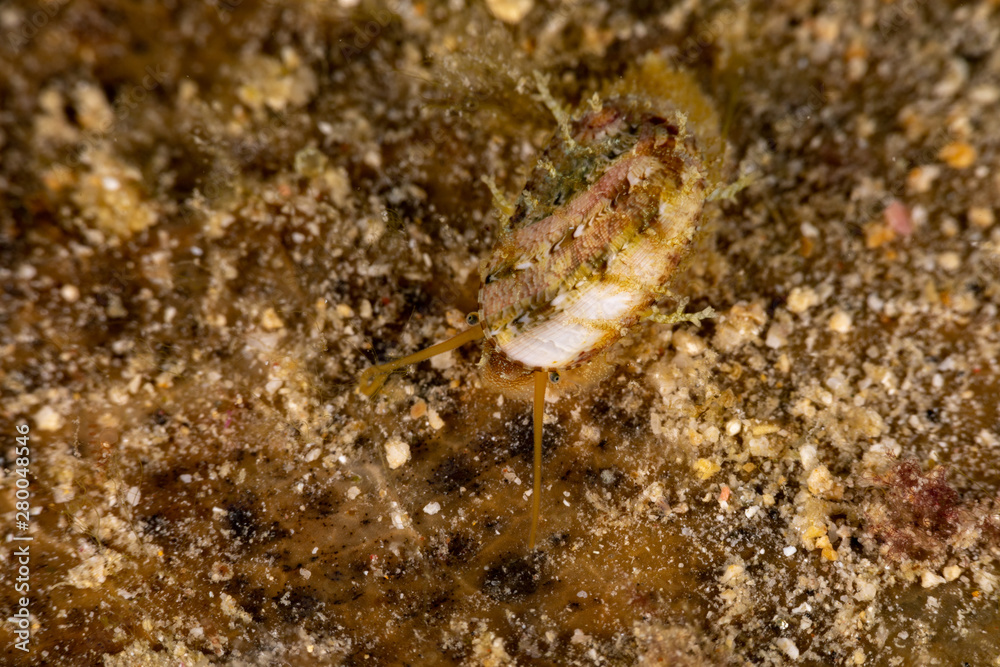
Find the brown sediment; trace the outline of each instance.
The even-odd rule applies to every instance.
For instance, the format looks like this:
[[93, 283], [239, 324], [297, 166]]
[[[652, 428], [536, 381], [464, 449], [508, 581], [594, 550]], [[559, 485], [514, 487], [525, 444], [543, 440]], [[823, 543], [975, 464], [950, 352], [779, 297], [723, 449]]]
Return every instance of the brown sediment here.
[[[4, 2], [0, 14], [0, 426], [6, 440], [0, 495], [7, 535], [17, 535], [18, 424], [30, 427], [30, 654], [15, 649], [12, 623], [4, 623], [3, 664], [595, 664], [992, 664], [998, 650], [998, 313], [1000, 294], [997, 158], [1000, 64], [993, 3], [831, 3], [819, 5], [533, 3], [520, 23], [498, 24], [480, 3], [449, 12], [431, 4], [71, 2]], [[547, 393], [539, 553], [526, 555], [534, 442], [531, 409], [483, 385], [471, 344], [392, 375], [373, 402], [354, 391], [363, 369], [457, 335], [478, 305], [479, 267], [495, 243], [497, 220], [481, 175], [516, 194], [558, 126], [530, 86], [534, 70], [547, 73], [552, 96], [568, 109], [618, 95], [615, 81], [652, 51], [706, 90], [734, 157], [757, 178], [732, 200], [712, 202], [675, 292], [721, 314], [700, 327], [643, 325], [606, 353], [603, 377], [562, 394], [566, 376]], [[4, 619], [19, 609], [15, 542], [4, 540]], [[706, 136], [696, 100], [689, 100], [687, 120]]]

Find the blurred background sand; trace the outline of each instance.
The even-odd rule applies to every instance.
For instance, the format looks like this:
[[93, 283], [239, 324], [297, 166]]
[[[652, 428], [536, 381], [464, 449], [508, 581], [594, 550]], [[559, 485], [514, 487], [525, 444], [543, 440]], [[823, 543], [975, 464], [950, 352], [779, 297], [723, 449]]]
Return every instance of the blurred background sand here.
[[[17, 651], [11, 623], [1, 631], [5, 664], [93, 665], [521, 664], [1000, 665], [998, 330], [1000, 295], [1000, 6], [995, 2], [540, 2], [138, 2], [5, 2], [0, 9], [0, 422], [4, 439], [3, 617], [16, 612], [14, 535], [31, 535], [31, 653]], [[554, 97], [574, 109], [650, 51], [695, 75], [718, 106], [734, 157], [755, 179], [742, 193], [707, 210], [707, 230], [678, 290], [721, 314], [702, 327], [642, 325], [607, 356], [606, 378], [552, 395], [546, 413], [543, 514], [538, 553], [528, 554], [531, 425], [528, 405], [481, 388], [473, 345], [393, 377], [375, 402], [354, 393], [356, 375], [370, 364], [419, 349], [457, 331], [476, 304], [479, 264], [490, 252], [496, 218], [483, 175], [513, 198], [557, 126], [531, 84], [533, 71], [547, 74]], [[31, 521], [27, 532], [15, 525], [17, 425], [30, 427]]]

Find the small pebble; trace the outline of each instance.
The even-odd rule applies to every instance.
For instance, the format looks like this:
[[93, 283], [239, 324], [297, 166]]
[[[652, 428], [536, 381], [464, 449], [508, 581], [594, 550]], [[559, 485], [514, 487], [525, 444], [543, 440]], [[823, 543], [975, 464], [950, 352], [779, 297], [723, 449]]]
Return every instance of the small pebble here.
[[423, 509], [424, 512], [429, 515], [435, 515], [440, 511], [441, 507], [438, 502], [430, 502], [424, 506]]
[[852, 327], [852, 318], [848, 314], [841, 310], [837, 310], [831, 317], [828, 324], [829, 327], [832, 331], [843, 334], [848, 333]]
[[967, 214], [969, 222], [974, 226], [982, 229], [986, 229], [992, 226], [995, 222], [995, 215], [992, 209], [985, 207], [971, 207]]
[[818, 453], [816, 445], [810, 443], [802, 446], [799, 451], [800, 460], [804, 469], [810, 471], [818, 465]]
[[234, 575], [234, 570], [230, 564], [220, 561], [216, 561], [212, 563], [210, 571], [210, 577], [211, 581], [216, 583], [232, 579]]
[[847, 68], [846, 73], [848, 81], [859, 81], [865, 74], [868, 68], [867, 55], [867, 49], [860, 44], [854, 44], [848, 48], [845, 54]]
[[904, 237], [912, 234], [914, 230], [914, 226], [907, 206], [898, 200], [893, 200], [886, 208], [883, 214], [886, 223], [893, 233]]
[[909, 173], [907, 177], [907, 186], [910, 191], [917, 194], [922, 194], [929, 191], [940, 174], [941, 168], [936, 165], [924, 165], [913, 168]]
[[128, 311], [125, 309], [121, 299], [118, 295], [113, 294], [108, 297], [109, 302], [105, 309], [107, 316], [112, 319], [120, 319], [124, 318], [128, 315]]
[[952, 251], [949, 251], [938, 254], [938, 265], [944, 270], [950, 273], [957, 271], [961, 266], [961, 258], [958, 253]]
[[971, 87], [968, 93], [969, 100], [977, 104], [986, 105], [992, 104], [1000, 100], [1000, 87], [994, 84], [986, 83]]
[[312, 178], [321, 175], [326, 167], [328, 160], [326, 156], [314, 147], [310, 146], [299, 151], [295, 154], [293, 163], [296, 172], [301, 175]]
[[385, 443], [386, 458], [390, 469], [397, 469], [406, 463], [410, 458], [410, 449], [409, 444], [397, 438], [394, 438]]
[[772, 349], [779, 349], [785, 346], [788, 342], [788, 336], [790, 332], [790, 328], [786, 323], [780, 322], [775, 322], [769, 328], [765, 338], [765, 345]]
[[60, 289], [60, 294], [63, 300], [64, 300], [68, 303], [74, 303], [79, 300], [80, 294], [79, 290], [75, 285], [67, 284]]
[[830, 472], [827, 466], [820, 464], [811, 471], [807, 480], [807, 485], [809, 490], [814, 496], [830, 500], [841, 500], [843, 497], [844, 488]]
[[64, 424], [64, 418], [50, 406], [46, 405], [39, 410], [34, 416], [34, 420], [37, 428], [42, 431], [55, 431], [60, 429]]
[[781, 446], [779, 442], [773, 441], [766, 436], [751, 437], [747, 443], [749, 452], [752, 456], [768, 458], [776, 458], [781, 452]]
[[514, 24], [518, 23], [529, 13], [533, 6], [535, 0], [486, 0], [486, 4], [490, 11], [499, 19], [507, 23]]
[[924, 571], [921, 577], [921, 584], [923, 588], [932, 588], [946, 582], [945, 578], [931, 571]]
[[783, 554], [787, 557], [792, 557], [797, 551], [797, 547], [790, 545], [783, 548]]
[[362, 319], [370, 319], [373, 314], [372, 305], [367, 299], [363, 299], [360, 304], [359, 310], [359, 314]]
[[466, 319], [467, 315], [459, 310], [453, 308], [446, 311], [445, 318], [448, 326], [457, 330], [466, 328], [468, 325]]
[[272, 331], [284, 328], [284, 323], [273, 308], [267, 308], [261, 318], [261, 324], [262, 328], [268, 331]]
[[938, 153], [938, 158], [954, 169], [964, 169], [973, 165], [977, 158], [977, 150], [970, 144], [963, 141], [955, 141], [944, 146]]
[[793, 313], [800, 314], [818, 304], [819, 298], [815, 291], [809, 287], [794, 287], [788, 297], [787, 306], [789, 311]]
[[743, 304], [738, 303], [731, 308], [725, 316], [716, 321], [716, 333], [712, 341], [713, 347], [724, 353], [730, 353], [753, 341], [767, 321], [767, 315], [761, 303]]
[[456, 363], [454, 351], [450, 351], [437, 355], [431, 358], [430, 361], [431, 366], [436, 370], [445, 370], [454, 367]]
[[672, 343], [675, 349], [691, 357], [696, 357], [705, 351], [707, 345], [704, 339], [685, 329], [681, 329], [673, 332]]
[[866, 301], [868, 308], [875, 312], [881, 312], [885, 304], [885, 302], [878, 294], [872, 293], [867, 296]]
[[361, 494], [361, 490], [356, 486], [351, 486], [348, 490], [346, 494], [349, 500], [353, 500], [357, 498]]
[[866, 248], [871, 249], [878, 248], [892, 241], [896, 238], [896, 234], [888, 224], [882, 223], [872, 223], [865, 226], [864, 230], [865, 238]]
[[743, 575], [745, 570], [743, 566], [738, 564], [732, 564], [727, 567], [720, 580], [721, 584], [725, 585]]
[[409, 517], [407, 513], [399, 509], [393, 509], [390, 513], [390, 519], [392, 524], [395, 529], [400, 530], [407, 528], [409, 524]]
[[696, 476], [702, 480], [706, 480], [710, 478], [721, 469], [719, 464], [708, 459], [702, 458], [696, 461], [693, 466]]
[[873, 582], [859, 578], [856, 584], [854, 598], [859, 601], [864, 602], [871, 601], [876, 597], [878, 590], [878, 586]]

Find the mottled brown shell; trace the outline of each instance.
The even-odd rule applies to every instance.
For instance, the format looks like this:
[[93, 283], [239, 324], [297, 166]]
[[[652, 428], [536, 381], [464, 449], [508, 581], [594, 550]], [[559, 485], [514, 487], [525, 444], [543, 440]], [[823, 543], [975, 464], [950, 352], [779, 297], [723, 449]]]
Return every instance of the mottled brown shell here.
[[[634, 82], [626, 82], [597, 108], [588, 108], [573, 121], [566, 132], [558, 133], [535, 167], [508, 220], [503, 223], [494, 251], [483, 267], [479, 300], [484, 331], [494, 350], [528, 370], [557, 370], [577, 367], [615, 342], [642, 318], [661, 297], [696, 235], [705, 199], [716, 185], [718, 152], [701, 150], [688, 118], [666, 96], [643, 94]], [[674, 74], [661, 72], [647, 78], [663, 83]]]
[[[539, 81], [540, 91], [559, 119], [560, 131], [539, 160], [509, 217], [501, 222], [497, 243], [481, 270], [480, 311], [469, 315], [470, 328], [447, 340], [400, 359], [366, 369], [359, 381], [359, 390], [372, 397], [393, 371], [486, 336], [482, 366], [484, 382], [502, 391], [516, 391], [532, 385], [534, 454], [530, 548], [534, 550], [540, 512], [542, 440], [545, 395], [551, 371], [576, 368], [615, 342], [643, 317], [654, 315], [651, 306], [662, 297], [695, 240], [704, 203], [719, 186], [726, 153], [712, 106], [688, 76], [668, 70], [663, 59], [655, 55], [642, 59], [627, 75], [570, 122]], [[700, 313], [656, 318], [660, 322], [697, 321], [712, 314], [709, 307]]]

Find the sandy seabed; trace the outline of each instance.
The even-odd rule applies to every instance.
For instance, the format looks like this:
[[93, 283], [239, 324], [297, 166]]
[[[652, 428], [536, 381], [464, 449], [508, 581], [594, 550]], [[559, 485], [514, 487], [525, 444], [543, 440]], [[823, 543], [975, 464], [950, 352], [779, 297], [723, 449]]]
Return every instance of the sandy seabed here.
[[[926, 2], [544, 2], [533, 0], [433, 3], [55, 0], [0, 5], [0, 482], [3, 663], [14, 665], [1000, 665], [1000, 223], [1000, 4]], [[718, 108], [736, 172], [753, 176], [743, 191], [706, 208], [703, 234], [675, 287], [694, 311], [712, 305], [719, 315], [701, 326], [642, 324], [605, 356], [600, 379], [549, 393], [539, 549], [528, 553], [532, 432], [528, 403], [497, 394], [481, 384], [474, 344], [399, 373], [372, 402], [354, 391], [362, 369], [454, 335], [477, 305], [480, 264], [492, 249], [498, 216], [483, 175], [513, 199], [558, 126], [536, 89], [535, 72], [546, 75], [553, 98], [576, 110], [650, 53], [696, 77]]]

